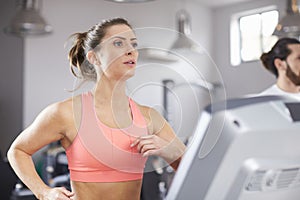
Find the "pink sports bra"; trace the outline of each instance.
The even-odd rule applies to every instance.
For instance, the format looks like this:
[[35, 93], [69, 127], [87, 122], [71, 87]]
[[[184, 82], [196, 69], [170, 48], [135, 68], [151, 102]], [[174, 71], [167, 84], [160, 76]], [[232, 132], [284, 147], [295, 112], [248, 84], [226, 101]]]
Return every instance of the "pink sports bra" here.
[[132, 123], [129, 127], [123, 129], [111, 128], [102, 123], [97, 117], [94, 107], [93, 95], [90, 92], [82, 94], [82, 113], [81, 124], [76, 137], [70, 147], [67, 148], [66, 152], [68, 160], [68, 165], [70, 173], [70, 177], [72, 181], [89, 182], [118, 182], [142, 179], [144, 169], [147, 158], [144, 157], [138, 152], [136, 147], [130, 147], [130, 145], [137, 137], [148, 134], [145, 119], [136, 105], [133, 100], [129, 98], [130, 106], [133, 118]]

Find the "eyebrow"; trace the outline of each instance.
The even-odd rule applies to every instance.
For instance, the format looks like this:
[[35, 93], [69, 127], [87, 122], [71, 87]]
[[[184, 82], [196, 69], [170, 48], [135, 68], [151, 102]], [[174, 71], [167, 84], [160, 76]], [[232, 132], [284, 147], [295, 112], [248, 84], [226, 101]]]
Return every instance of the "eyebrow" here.
[[[125, 39], [127, 38], [119, 36], [115, 36], [111, 38], [118, 38], [123, 40], [127, 40]], [[131, 38], [130, 41], [137, 40], [137, 38]]]

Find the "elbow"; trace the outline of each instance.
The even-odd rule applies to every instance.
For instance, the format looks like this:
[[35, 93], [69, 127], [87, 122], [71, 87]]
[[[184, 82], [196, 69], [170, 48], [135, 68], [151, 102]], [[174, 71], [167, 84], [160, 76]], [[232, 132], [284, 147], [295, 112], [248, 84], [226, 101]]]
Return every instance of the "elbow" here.
[[10, 146], [10, 147], [7, 152], [6, 155], [8, 162], [11, 163], [14, 157], [15, 152], [14, 154], [15, 150], [13, 146]]
[[17, 156], [20, 154], [18, 154], [20, 151], [19, 152], [17, 148], [13, 143], [8, 150], [6, 154], [7, 159], [11, 166], [17, 158]]
[[16, 162], [21, 160], [26, 159], [32, 156], [33, 155], [29, 154], [21, 148], [20, 148], [16, 145], [13, 143], [8, 150], [6, 155], [7, 157], [7, 159], [10, 164], [10, 165], [14, 165], [15, 162], [16, 164]]

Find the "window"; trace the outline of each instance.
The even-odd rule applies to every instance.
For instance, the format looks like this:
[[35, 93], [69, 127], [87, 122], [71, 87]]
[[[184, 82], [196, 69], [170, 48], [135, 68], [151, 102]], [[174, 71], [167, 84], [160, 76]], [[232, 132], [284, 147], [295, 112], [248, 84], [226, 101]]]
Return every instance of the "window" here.
[[277, 10], [268, 8], [268, 9], [257, 11], [251, 11], [247, 13], [238, 14], [233, 17], [231, 25], [231, 64], [235, 66], [243, 62], [258, 60], [262, 53], [270, 50], [275, 43], [278, 39], [277, 37], [272, 35], [275, 28], [278, 23], [279, 14]]

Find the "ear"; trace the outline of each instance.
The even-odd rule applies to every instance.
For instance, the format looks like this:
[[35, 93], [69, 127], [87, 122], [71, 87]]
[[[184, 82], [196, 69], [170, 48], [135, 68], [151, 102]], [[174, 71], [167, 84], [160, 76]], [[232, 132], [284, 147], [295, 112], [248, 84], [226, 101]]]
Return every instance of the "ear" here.
[[285, 70], [286, 70], [286, 62], [285, 61], [278, 58], [277, 57], [274, 61], [274, 64], [278, 71]]
[[99, 65], [100, 63], [96, 56], [94, 51], [88, 51], [87, 55], [86, 56], [89, 62], [94, 65]]

